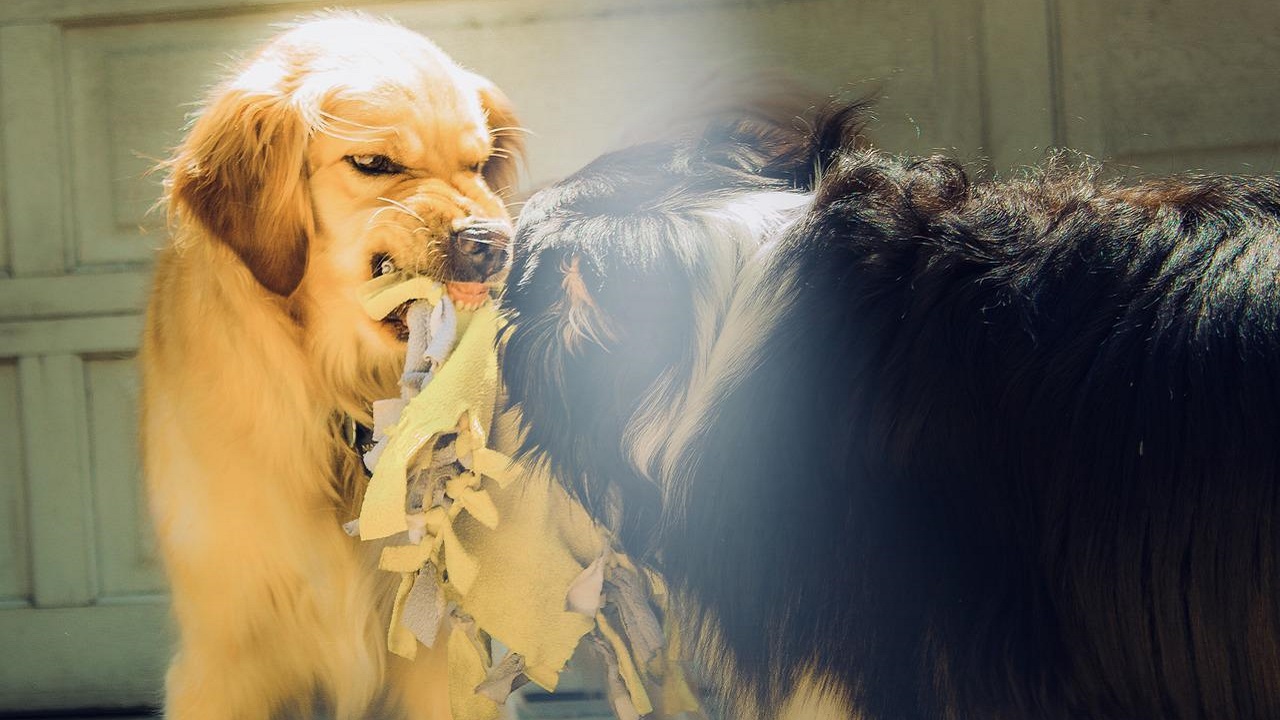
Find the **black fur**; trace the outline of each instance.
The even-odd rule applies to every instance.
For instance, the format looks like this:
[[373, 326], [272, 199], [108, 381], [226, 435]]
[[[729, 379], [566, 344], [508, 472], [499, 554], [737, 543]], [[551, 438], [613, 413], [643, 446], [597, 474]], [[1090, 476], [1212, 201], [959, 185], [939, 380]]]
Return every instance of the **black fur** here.
[[[694, 361], [695, 308], [692, 300], [706, 283], [708, 254], [730, 252], [718, 238], [691, 236], [687, 231], [700, 213], [711, 212], [732, 198], [760, 191], [789, 191], [811, 170], [807, 130], [791, 116], [748, 115], [712, 124], [705, 132], [633, 147], [602, 157], [526, 204], [513, 246], [526, 250], [515, 255], [503, 306], [511, 323], [504, 342], [504, 378], [514, 401], [523, 406], [526, 457], [549, 461], [557, 475], [596, 516], [613, 517], [629, 544], [645, 542], [659, 516], [659, 490], [627, 458], [620, 441], [629, 420], [659, 384], [679, 390], [688, 381]], [[593, 305], [599, 309], [573, 343], [563, 342], [570, 323], [564, 284], [567, 265], [574, 261]]]
[[[624, 478], [639, 487], [660, 487], [661, 523], [651, 560], [697, 605], [693, 620], [714, 630], [733, 664], [732, 693], [774, 709], [804, 675], [817, 676], [868, 720], [1280, 718], [1280, 184], [1269, 178], [1184, 177], [1133, 184], [1106, 182], [1059, 159], [1019, 180], [977, 183], [946, 158], [900, 159], [850, 147], [846, 116], [838, 113], [814, 132], [814, 202], [764, 257], [759, 274], [743, 274], [724, 324], [757, 328], [757, 342], [717, 349], [679, 421], [697, 429], [672, 448], [660, 476]], [[606, 458], [625, 456], [626, 409], [643, 401], [645, 378], [622, 363], [541, 380], [538, 358], [519, 345], [504, 366], [540, 453], [593, 458], [573, 481], [596, 497], [618, 477]], [[615, 260], [595, 290], [663, 283], [668, 308], [697, 281], [696, 269], [645, 264], [637, 275], [623, 261], [634, 238], [624, 233], [602, 237], [560, 209], [563, 189], [552, 189], [538, 204], [545, 212], [521, 219], [521, 268], [543, 262], [550, 247], [588, 247]], [[508, 300], [514, 314], [513, 342], [544, 318], [530, 299], [559, 286], [534, 272]], [[621, 156], [619, 177], [645, 176], [666, 160]], [[686, 334], [675, 309], [643, 320], [672, 337]], [[792, 182], [804, 183], [803, 163], [788, 158]], [[631, 505], [624, 503], [609, 520], [626, 524]], [[752, 324], [777, 310], [778, 322]]]

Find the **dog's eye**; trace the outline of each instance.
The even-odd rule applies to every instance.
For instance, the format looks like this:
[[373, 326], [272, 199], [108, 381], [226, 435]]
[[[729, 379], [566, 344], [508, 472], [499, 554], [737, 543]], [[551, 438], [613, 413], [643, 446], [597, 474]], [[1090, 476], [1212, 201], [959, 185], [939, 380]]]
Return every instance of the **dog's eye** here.
[[481, 161], [468, 166], [467, 170], [471, 173], [480, 173], [483, 169], [487, 161]]
[[344, 158], [356, 171], [369, 176], [391, 175], [403, 172], [406, 168], [384, 155], [351, 155]]
[[378, 277], [392, 273], [397, 269], [394, 262], [389, 255], [381, 253], [373, 255], [371, 262], [372, 277]]

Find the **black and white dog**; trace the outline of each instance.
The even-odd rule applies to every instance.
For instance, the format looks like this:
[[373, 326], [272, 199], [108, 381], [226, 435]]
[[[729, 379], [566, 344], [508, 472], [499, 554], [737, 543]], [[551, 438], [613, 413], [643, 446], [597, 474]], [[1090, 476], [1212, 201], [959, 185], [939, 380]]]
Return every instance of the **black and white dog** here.
[[681, 591], [708, 664], [739, 716], [773, 717], [806, 679], [864, 720], [1243, 719], [1280, 718], [1280, 182], [1264, 178], [1185, 177], [1128, 184], [1098, 180], [1094, 169], [1058, 160], [1013, 181], [975, 182], [952, 160], [894, 158], [859, 147], [856, 105], [805, 127], [754, 116], [605, 156], [530, 201], [520, 219], [508, 292], [504, 376], [527, 425], [526, 453], [545, 460], [633, 554], [652, 563]]

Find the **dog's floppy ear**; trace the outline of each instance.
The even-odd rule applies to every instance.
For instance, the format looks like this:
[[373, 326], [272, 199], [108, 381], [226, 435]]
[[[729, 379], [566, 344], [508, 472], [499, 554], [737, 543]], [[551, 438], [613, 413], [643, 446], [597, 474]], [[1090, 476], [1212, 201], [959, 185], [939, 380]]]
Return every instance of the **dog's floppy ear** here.
[[495, 193], [504, 197], [510, 197], [518, 186], [520, 169], [523, 164], [525, 148], [524, 131], [507, 96], [487, 79], [473, 74], [480, 102], [486, 113], [487, 123], [492, 138], [493, 150], [484, 167], [483, 174], [487, 185]]
[[300, 283], [306, 267], [309, 239], [314, 231], [307, 186], [305, 153], [308, 130], [301, 114], [283, 94], [268, 90], [233, 88], [222, 92], [197, 120], [171, 163], [168, 191], [170, 217], [188, 212], [202, 223], [210, 233], [235, 252], [262, 286], [279, 296], [289, 296]]

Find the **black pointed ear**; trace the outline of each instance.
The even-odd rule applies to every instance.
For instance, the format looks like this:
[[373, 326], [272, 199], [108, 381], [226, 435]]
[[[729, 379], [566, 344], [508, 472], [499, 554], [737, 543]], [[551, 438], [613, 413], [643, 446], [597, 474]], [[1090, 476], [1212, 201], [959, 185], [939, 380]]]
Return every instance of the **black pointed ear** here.
[[507, 96], [490, 81], [478, 75], [472, 74], [480, 102], [485, 111], [492, 142], [492, 152], [485, 164], [483, 174], [487, 185], [495, 194], [508, 199], [514, 195], [519, 183], [520, 172], [524, 164], [525, 154], [525, 130], [521, 125]]
[[702, 139], [702, 156], [704, 160], [739, 172], [785, 182], [794, 188], [809, 189], [838, 153], [868, 148], [869, 144], [864, 129], [874, 98], [818, 104], [804, 101], [799, 95], [759, 98], [711, 122]]
[[279, 93], [234, 88], [221, 90], [192, 128], [170, 163], [168, 190], [170, 216], [192, 217], [204, 225], [209, 232], [236, 253], [260, 284], [277, 295], [286, 296], [294, 291], [304, 275], [313, 223], [306, 177], [307, 127], [299, 111]]
[[800, 116], [789, 119], [746, 116], [714, 123], [706, 133], [703, 156], [707, 161], [753, 175], [764, 174], [770, 169], [790, 166], [801, 161], [809, 147], [809, 136], [805, 131]]

